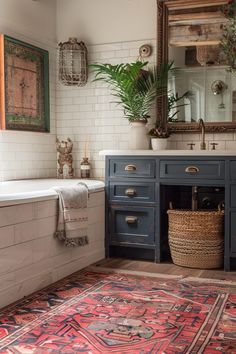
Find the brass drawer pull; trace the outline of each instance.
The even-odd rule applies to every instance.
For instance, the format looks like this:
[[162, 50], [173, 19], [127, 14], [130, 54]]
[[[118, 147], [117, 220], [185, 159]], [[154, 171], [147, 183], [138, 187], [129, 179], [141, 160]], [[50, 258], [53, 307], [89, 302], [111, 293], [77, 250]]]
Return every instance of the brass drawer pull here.
[[138, 222], [138, 218], [134, 216], [127, 216], [125, 219], [126, 223], [129, 224], [136, 224]]
[[137, 169], [138, 168], [134, 165], [130, 164], [125, 166], [125, 171], [136, 171]]
[[133, 188], [129, 188], [125, 190], [125, 195], [131, 198], [136, 196], [137, 193], [135, 189]]
[[188, 166], [187, 168], [186, 166], [185, 172], [188, 173], [198, 173], [200, 171], [198, 167], [194, 166]]

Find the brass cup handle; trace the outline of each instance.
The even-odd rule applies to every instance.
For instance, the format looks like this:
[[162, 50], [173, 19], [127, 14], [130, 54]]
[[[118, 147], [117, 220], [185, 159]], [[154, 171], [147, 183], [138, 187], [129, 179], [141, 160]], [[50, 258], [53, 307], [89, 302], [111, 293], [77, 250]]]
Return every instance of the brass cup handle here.
[[200, 171], [198, 167], [194, 166], [188, 166], [187, 168], [186, 166], [185, 172], [188, 173], [198, 173]]
[[134, 165], [130, 164], [125, 166], [125, 171], [136, 171], [137, 169], [138, 168]]
[[125, 219], [126, 223], [130, 225], [136, 224], [138, 222], [138, 218], [134, 216], [127, 216]]
[[133, 188], [129, 188], [125, 190], [125, 195], [131, 198], [136, 196], [137, 193], [135, 189]]

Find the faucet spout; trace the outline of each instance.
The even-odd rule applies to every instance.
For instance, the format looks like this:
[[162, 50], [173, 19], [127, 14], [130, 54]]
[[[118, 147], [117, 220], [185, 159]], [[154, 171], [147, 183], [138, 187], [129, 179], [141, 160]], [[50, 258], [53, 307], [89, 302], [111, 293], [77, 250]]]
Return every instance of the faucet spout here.
[[206, 150], [205, 134], [205, 125], [203, 119], [201, 119], [203, 118], [199, 119], [198, 124], [199, 122], [199, 127], [201, 130], [201, 136], [200, 149], [202, 150]]

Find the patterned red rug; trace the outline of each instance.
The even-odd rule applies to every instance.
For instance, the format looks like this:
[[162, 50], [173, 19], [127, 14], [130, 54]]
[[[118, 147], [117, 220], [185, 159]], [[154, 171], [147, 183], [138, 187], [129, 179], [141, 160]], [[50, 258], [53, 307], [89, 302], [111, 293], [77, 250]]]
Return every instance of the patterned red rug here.
[[131, 354], [138, 353], [143, 354], [160, 353], [164, 354], [203, 353], [211, 354], [216, 353], [236, 353], [236, 286], [229, 282], [213, 283], [189, 278], [181, 279], [168, 279], [161, 277], [140, 276], [120, 273], [95, 272], [90, 270], [83, 270], [43, 290], [36, 293], [17, 303], [2, 310], [0, 318], [0, 354], [13, 354], [79, 353], [104, 353]]

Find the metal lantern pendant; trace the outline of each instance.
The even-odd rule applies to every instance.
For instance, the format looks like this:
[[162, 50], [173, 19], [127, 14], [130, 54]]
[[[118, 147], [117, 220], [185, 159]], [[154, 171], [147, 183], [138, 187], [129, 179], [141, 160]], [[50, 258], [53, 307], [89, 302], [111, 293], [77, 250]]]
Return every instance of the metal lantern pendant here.
[[78, 42], [76, 38], [69, 38], [68, 42], [59, 43], [59, 79], [64, 85], [69, 86], [84, 86], [87, 82], [88, 76], [87, 53], [87, 48], [83, 42]]

